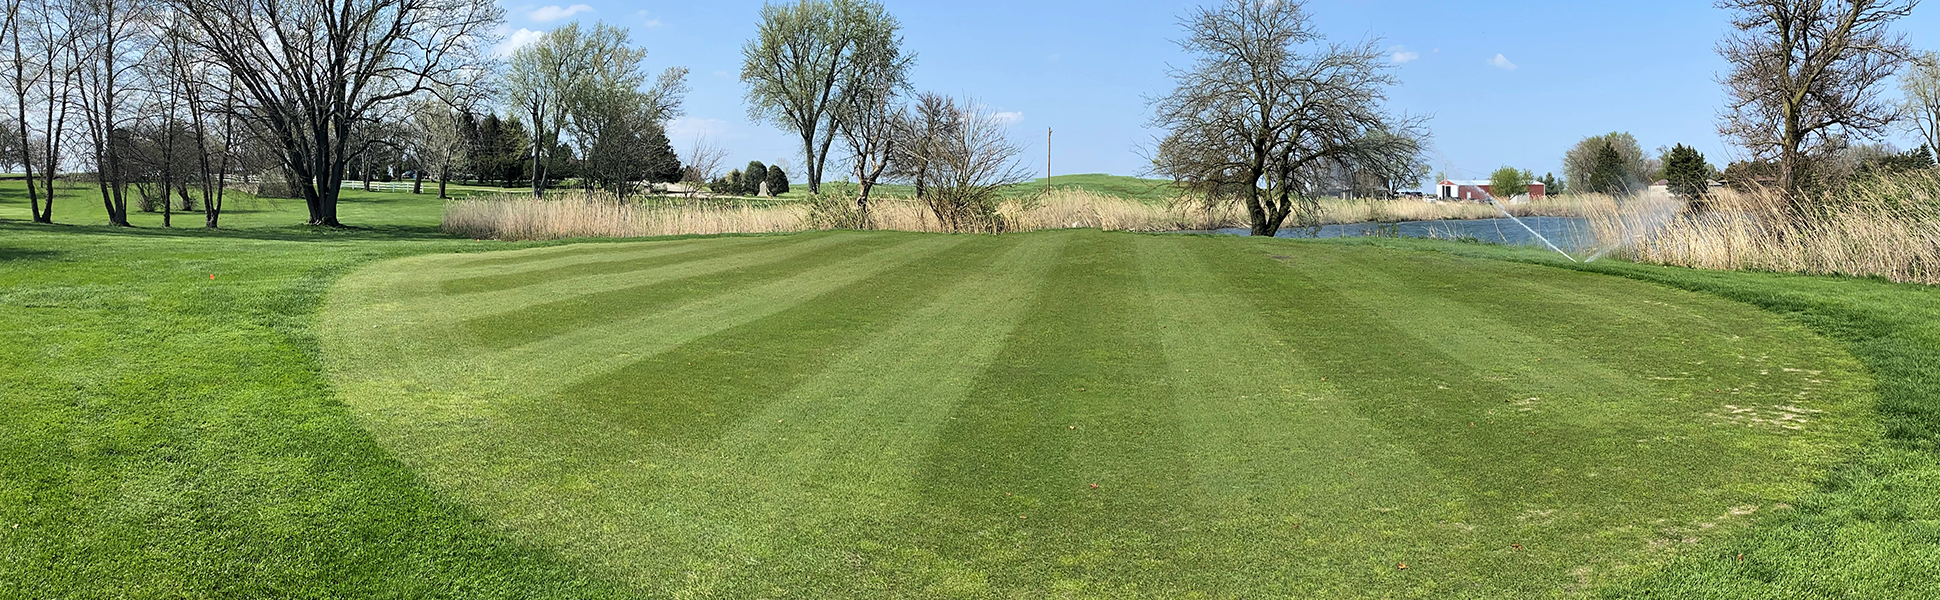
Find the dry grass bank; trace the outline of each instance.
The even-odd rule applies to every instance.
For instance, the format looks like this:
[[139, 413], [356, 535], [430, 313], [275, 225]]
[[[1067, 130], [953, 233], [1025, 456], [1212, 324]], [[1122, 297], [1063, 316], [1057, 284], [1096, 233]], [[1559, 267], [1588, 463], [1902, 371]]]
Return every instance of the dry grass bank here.
[[1823, 200], [1818, 210], [1802, 216], [1789, 211], [1778, 194], [1725, 192], [1713, 197], [1704, 211], [1690, 211], [1679, 201], [1663, 196], [1623, 200], [1596, 197], [1591, 204], [1591, 223], [1605, 254], [1651, 263], [1710, 269], [1740, 269], [1855, 276], [1875, 276], [1901, 282], [1940, 284], [1940, 177], [1922, 174], [1852, 186]]
[[[470, 237], [516, 240], [535, 240], [580, 237], [636, 237], [693, 234], [791, 232], [818, 228], [806, 204], [774, 205], [704, 202], [621, 203], [597, 194], [565, 191], [542, 200], [522, 195], [505, 195], [458, 200], [447, 204], [443, 226], [446, 231]], [[1059, 189], [1037, 197], [1005, 200], [997, 209], [1008, 231], [1072, 228], [1137, 231], [1209, 230], [1249, 225], [1244, 211], [1232, 204], [1210, 206], [1196, 201], [1153, 203], [1073, 189]], [[1325, 200], [1321, 201], [1318, 219], [1322, 224], [1492, 218], [1501, 216], [1495, 206], [1457, 202], [1432, 203], [1416, 200]], [[910, 198], [877, 198], [871, 212], [874, 228], [935, 233], [945, 229], [926, 207]], [[1572, 198], [1555, 198], [1507, 207], [1518, 216], [1573, 216], [1585, 214], [1585, 202]]]

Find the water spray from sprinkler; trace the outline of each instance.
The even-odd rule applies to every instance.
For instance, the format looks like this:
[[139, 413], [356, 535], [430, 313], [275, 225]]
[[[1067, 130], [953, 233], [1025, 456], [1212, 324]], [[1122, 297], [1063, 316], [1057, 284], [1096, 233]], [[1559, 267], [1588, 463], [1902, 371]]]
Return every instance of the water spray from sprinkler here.
[[1534, 229], [1514, 216], [1501, 204], [1491, 196], [1488, 201], [1499, 210], [1503, 215], [1522, 227], [1531, 234], [1541, 241], [1550, 249], [1564, 256], [1573, 262], [1581, 262], [1555, 245], [1547, 238], [1539, 233]]

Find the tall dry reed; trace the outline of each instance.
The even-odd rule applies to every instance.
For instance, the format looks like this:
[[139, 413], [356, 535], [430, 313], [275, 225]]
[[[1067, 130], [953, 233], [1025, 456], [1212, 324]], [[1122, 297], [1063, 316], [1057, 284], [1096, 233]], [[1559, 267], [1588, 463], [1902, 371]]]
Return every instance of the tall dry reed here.
[[[792, 232], [819, 228], [807, 205], [724, 204], [717, 202], [619, 202], [605, 195], [562, 191], [543, 200], [518, 194], [457, 200], [447, 205], [443, 228], [446, 232], [473, 237], [512, 240], [537, 240], [582, 237], [638, 237], [693, 234]], [[1004, 200], [996, 209], [1007, 231], [1082, 228], [1128, 231], [1194, 231], [1248, 227], [1247, 215], [1233, 203], [1210, 204], [1187, 200], [1160, 204], [1127, 199], [1068, 187], [1032, 197]], [[1489, 218], [1501, 216], [1495, 206], [1463, 202], [1430, 202], [1419, 200], [1358, 200], [1326, 199], [1320, 201], [1317, 219], [1322, 224]], [[875, 198], [870, 213], [871, 226], [878, 229], [938, 233], [946, 229], [926, 206], [910, 198]], [[1572, 216], [1584, 214], [1584, 202], [1564, 197], [1507, 206], [1516, 216]]]
[[622, 238], [698, 234], [791, 232], [802, 230], [804, 209], [793, 206], [765, 206], [743, 203], [728, 204], [699, 202], [678, 204], [618, 202], [604, 195], [581, 192], [562, 192], [541, 199], [523, 195], [508, 195], [455, 200], [447, 203], [442, 228], [446, 232], [470, 237], [509, 240], [544, 240], [583, 237]]
[[1696, 210], [1663, 195], [1622, 200], [1594, 198], [1589, 220], [1602, 247], [1598, 255], [1611, 254], [1642, 262], [1710, 269], [1741, 269], [1852, 276], [1876, 276], [1899, 282], [1940, 284], [1940, 177], [1923, 173], [1848, 185], [1844, 190], [1827, 194], [1803, 211], [1788, 205], [1780, 194], [1769, 192], [1720, 192]]

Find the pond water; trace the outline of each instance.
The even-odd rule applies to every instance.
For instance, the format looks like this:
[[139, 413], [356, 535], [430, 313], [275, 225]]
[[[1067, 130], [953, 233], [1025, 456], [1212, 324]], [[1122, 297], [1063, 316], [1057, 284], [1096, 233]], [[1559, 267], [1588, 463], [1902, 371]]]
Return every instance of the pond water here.
[[[1391, 223], [1362, 223], [1306, 228], [1288, 227], [1281, 229], [1276, 237], [1289, 238], [1327, 238], [1375, 236], [1445, 239], [1472, 239], [1495, 244], [1542, 246], [1542, 242], [1510, 218], [1497, 219], [1418, 221]], [[1567, 217], [1524, 217], [1521, 221], [1564, 250], [1575, 252], [1594, 248], [1594, 241], [1586, 219]], [[1251, 232], [1243, 228], [1229, 228], [1210, 231], [1189, 232], [1247, 235]]]

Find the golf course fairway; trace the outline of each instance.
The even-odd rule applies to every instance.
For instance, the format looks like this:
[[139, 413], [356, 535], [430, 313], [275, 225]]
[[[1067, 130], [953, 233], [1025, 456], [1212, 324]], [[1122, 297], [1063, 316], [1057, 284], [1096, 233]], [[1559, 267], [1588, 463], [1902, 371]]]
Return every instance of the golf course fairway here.
[[593, 578], [650, 598], [993, 598], [1544, 597], [1584, 592], [1643, 574], [1768, 515], [1781, 514], [1854, 449], [1880, 436], [1866, 370], [1839, 345], [1753, 306], [1628, 279], [1517, 263], [1351, 245], [1081, 230], [984, 237], [854, 232], [570, 245], [480, 254], [429, 254], [374, 263], [335, 284], [320, 317], [322, 360], [336, 393], [385, 449], [507, 536], [555, 553]]

